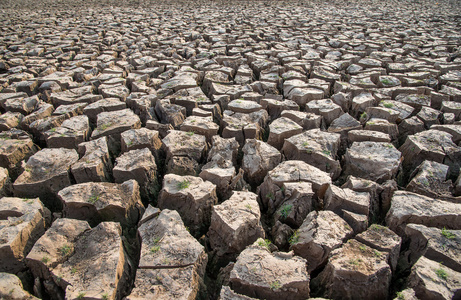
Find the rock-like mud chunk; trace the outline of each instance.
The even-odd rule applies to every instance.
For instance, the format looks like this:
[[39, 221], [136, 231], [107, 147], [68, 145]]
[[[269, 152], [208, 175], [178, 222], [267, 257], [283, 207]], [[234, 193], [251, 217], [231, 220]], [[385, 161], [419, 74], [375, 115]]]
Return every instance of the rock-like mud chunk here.
[[4, 168], [0, 167], [0, 197], [9, 196], [9, 195], [11, 191], [11, 180], [9, 176], [8, 170]]
[[154, 195], [159, 190], [157, 178], [157, 167], [154, 157], [149, 149], [145, 148], [144, 149], [132, 150], [123, 154], [116, 159], [116, 163], [113, 170], [113, 175], [116, 183], [121, 183], [130, 179], [136, 180], [140, 187], [141, 197], [146, 201], [153, 200]]
[[335, 212], [341, 215], [344, 210], [363, 215], [369, 217], [371, 211], [371, 207], [370, 194], [367, 192], [357, 192], [352, 190], [348, 188], [343, 189], [331, 184], [325, 193], [323, 200], [324, 200], [324, 208]]
[[391, 207], [386, 217], [386, 222], [390, 229], [400, 235], [403, 234], [406, 225], [410, 223], [420, 224], [431, 227], [446, 228], [459, 230], [461, 227], [461, 205], [427, 197], [422, 195], [404, 191], [396, 191], [392, 198]]
[[272, 122], [269, 126], [269, 135], [267, 143], [272, 146], [280, 150], [284, 144], [285, 140], [291, 137], [299, 134], [302, 132], [303, 128], [295, 122], [288, 118], [284, 117], [280, 117]]
[[341, 246], [343, 242], [353, 234], [352, 228], [341, 218], [332, 211], [312, 211], [306, 218], [296, 234], [296, 238], [292, 242], [291, 248], [295, 254], [307, 259], [307, 269], [309, 273], [326, 264], [329, 255], [331, 251]]
[[302, 161], [296, 160], [289, 160], [281, 163], [267, 174], [262, 184], [258, 188], [258, 192], [261, 198], [261, 201], [263, 208], [268, 210], [268, 212], [274, 212], [285, 199], [282, 188], [284, 183], [297, 182], [307, 182], [312, 184], [312, 189], [316, 195], [323, 195], [326, 190], [331, 183], [331, 177], [323, 171]]
[[399, 257], [401, 244], [402, 239], [396, 234], [388, 228], [377, 224], [372, 224], [366, 231], [361, 233], [356, 236], [356, 239], [360, 242], [376, 250], [388, 253], [389, 258], [388, 262], [394, 272]]
[[79, 161], [72, 165], [71, 171], [74, 178], [77, 183], [92, 182], [107, 182], [111, 181], [112, 164], [107, 143], [107, 137], [101, 137], [101, 138], [82, 143], [78, 145], [78, 152], [81, 157]]
[[119, 153], [121, 146], [121, 133], [128, 130], [132, 129], [136, 129], [141, 127], [141, 122], [139, 116], [135, 114], [129, 109], [124, 109], [111, 112], [103, 112], [98, 115], [97, 120], [97, 128], [93, 132], [91, 136], [92, 139], [96, 139], [105, 136], [107, 136], [109, 140], [110, 148], [116, 149]]
[[14, 128], [18, 126], [22, 120], [24, 116], [21, 113], [17, 112], [7, 112], [5, 113], [0, 115], [0, 132], [3, 131], [8, 131], [9, 129]]
[[455, 199], [452, 194], [452, 184], [451, 180], [446, 180], [448, 174], [449, 166], [432, 161], [425, 161], [413, 171], [414, 176], [406, 187], [406, 190], [412, 192], [434, 198], [456, 202], [461, 202], [461, 198]]
[[16, 135], [14, 129], [6, 132], [2, 132], [0, 135], [0, 166], [9, 170], [13, 178], [16, 178], [19, 174], [21, 167], [21, 162], [28, 159], [32, 155], [38, 151], [37, 146], [35, 146], [31, 138], [24, 132], [18, 131]]
[[255, 299], [257, 298], [253, 298], [239, 294], [238, 294], [233, 291], [227, 286], [223, 286], [220, 293], [219, 299], [222, 300], [250, 300]]
[[133, 129], [126, 131], [121, 134], [121, 153], [127, 152], [133, 150], [147, 148], [151, 151], [155, 158], [157, 163], [159, 163], [161, 158], [162, 160], [164, 155], [162, 148], [162, 143], [159, 132], [156, 130], [152, 130], [145, 128], [138, 129]]
[[49, 130], [44, 133], [45, 138], [47, 146], [51, 148], [57, 148], [61, 147], [71, 149], [77, 149], [78, 145], [79, 144], [88, 140], [90, 135], [90, 127], [88, 117], [84, 115], [80, 115], [66, 120], [62, 123], [60, 127], [56, 127]]
[[309, 297], [309, 276], [306, 269], [306, 260], [288, 253], [277, 252], [273, 253], [268, 251], [266, 242], [260, 238], [252, 245], [243, 250], [237, 259], [230, 276], [230, 287], [237, 293], [260, 299], [305, 299]]
[[71, 299], [87, 298], [92, 299], [119, 299], [125, 295], [131, 276], [133, 265], [125, 251], [122, 241], [122, 230], [120, 224], [113, 222], [103, 222], [90, 230], [86, 231], [79, 237], [75, 243], [72, 255], [64, 262], [55, 267], [52, 271], [52, 276], [61, 289], [65, 290], [65, 299]]
[[340, 134], [326, 132], [319, 129], [313, 129], [293, 136], [285, 140], [282, 151], [287, 159], [297, 160], [301, 160], [320, 169], [325, 172], [329, 173], [333, 179], [337, 178], [341, 172], [340, 162], [335, 159], [340, 146]]
[[325, 268], [312, 282], [313, 286], [319, 290], [326, 298], [333, 299], [387, 299], [389, 286], [391, 281], [391, 269], [387, 262], [386, 253], [375, 250], [355, 240], [350, 240], [340, 248], [333, 251]]
[[71, 165], [78, 161], [78, 155], [76, 151], [72, 149], [58, 148], [46, 148], [31, 156], [27, 162], [25, 167], [25, 171], [17, 178], [13, 185], [14, 195], [21, 197], [34, 197], [38, 196], [42, 198], [45, 205], [51, 209], [61, 208], [59, 201], [55, 198], [59, 190], [71, 185], [70, 171]]
[[388, 143], [368, 142], [358, 142], [352, 144], [351, 148], [347, 149], [345, 156], [345, 164], [344, 173], [381, 183], [387, 180], [395, 177], [399, 168], [401, 160], [401, 154], [393, 145]]
[[314, 199], [315, 195], [312, 189], [312, 184], [308, 182], [287, 182], [282, 184], [281, 195], [276, 195], [282, 199], [277, 209], [273, 215], [273, 219], [275, 222], [279, 221], [295, 228], [300, 227], [309, 212], [310, 213], [314, 206]]
[[208, 142], [211, 142], [213, 136], [218, 135], [219, 126], [213, 122], [212, 117], [206, 117], [190, 116], [184, 121], [180, 127], [182, 131], [191, 132], [197, 133], [205, 136]]
[[[142, 243], [140, 260], [133, 289], [131, 293], [126, 299], [130, 300], [139, 299], [195, 299], [199, 290], [201, 282], [205, 273], [207, 261], [207, 255], [203, 246], [195, 239], [189, 233], [177, 212], [165, 209], [156, 218], [154, 215], [139, 226], [138, 231]], [[147, 209], [146, 214], [151, 210]]]
[[413, 288], [418, 299], [458, 299], [461, 292], [461, 273], [454, 271], [449, 268], [442, 265], [425, 257], [421, 257], [413, 267], [407, 283], [408, 287]]
[[404, 158], [403, 163], [403, 168], [406, 173], [410, 173], [425, 160], [434, 161], [449, 166], [449, 176], [458, 176], [461, 163], [461, 148], [452, 142], [452, 135], [446, 132], [431, 129], [407, 137], [406, 142], [398, 149], [401, 151]]
[[23, 285], [20, 279], [16, 275], [7, 273], [0, 272], [0, 298], [7, 300], [37, 300], [39, 299], [30, 294], [23, 289]]
[[35, 243], [45, 231], [49, 225], [51, 217], [48, 209], [42, 204], [38, 198], [32, 199], [24, 199], [12, 197], [4, 197], [0, 199], [0, 272], [10, 272], [15, 273], [25, 269], [24, 259], [27, 255]]
[[268, 171], [272, 170], [275, 167], [281, 162], [281, 153], [277, 149], [270, 145], [262, 141], [254, 139], [247, 139], [245, 145], [242, 150], [244, 154], [242, 164], [242, 168], [245, 172], [245, 177], [249, 183], [254, 185], [258, 185], [262, 182]]
[[203, 179], [211, 182], [216, 185], [217, 194], [220, 199], [224, 199], [228, 198], [241, 180], [239, 178], [243, 172], [242, 169], [236, 177], [235, 167], [239, 145], [235, 138], [228, 139], [224, 139], [218, 136], [214, 136], [212, 139], [213, 146], [208, 154], [207, 163], [203, 166], [199, 176]]
[[230, 198], [219, 205], [213, 206], [212, 211], [210, 228], [207, 234], [212, 248], [218, 251], [222, 255], [227, 253], [232, 254], [237, 254], [244, 250], [245, 247], [253, 243], [259, 238], [264, 238], [265, 234], [260, 221], [260, 214], [259, 205], [257, 201], [257, 195], [251, 192], [234, 192]]
[[39, 240], [35, 243], [33, 248], [27, 256], [27, 264], [35, 278], [37, 278], [43, 283], [48, 294], [62, 294], [58, 286], [57, 278], [53, 278], [52, 274], [52, 270], [60, 264], [64, 263], [68, 258], [74, 254], [75, 244], [79, 236], [91, 228], [87, 222], [78, 220], [63, 218], [55, 220], [52, 225]]
[[174, 156], [185, 156], [195, 161], [199, 162], [205, 157], [207, 149], [207, 145], [205, 136], [191, 132], [188, 132], [172, 130], [162, 141], [164, 143], [166, 155], [166, 161], [170, 160]]
[[444, 228], [440, 229], [433, 227], [427, 227], [423, 225], [413, 224], [408, 224], [405, 230], [405, 236], [409, 242], [409, 246], [407, 252], [405, 253], [406, 261], [409, 265], [413, 265], [422, 256], [432, 260], [437, 261], [457, 272], [461, 272], [461, 249], [459, 246], [461, 242], [461, 230], [450, 230]]
[[129, 180], [119, 184], [102, 182], [98, 183], [89, 182], [89, 183], [76, 184], [59, 191], [58, 195], [63, 205], [63, 215], [68, 218], [88, 221], [92, 225], [102, 221], [111, 221], [120, 222], [123, 226], [137, 223], [144, 209], [140, 199], [139, 186], [135, 180]]
[[178, 211], [182, 219], [193, 235], [195, 235], [207, 229], [210, 223], [212, 206], [217, 203], [216, 186], [210, 182], [202, 180], [200, 177], [188, 176], [181, 176], [173, 174], [168, 174], [164, 177], [163, 186], [158, 198], [158, 207], [161, 209], [169, 209]]

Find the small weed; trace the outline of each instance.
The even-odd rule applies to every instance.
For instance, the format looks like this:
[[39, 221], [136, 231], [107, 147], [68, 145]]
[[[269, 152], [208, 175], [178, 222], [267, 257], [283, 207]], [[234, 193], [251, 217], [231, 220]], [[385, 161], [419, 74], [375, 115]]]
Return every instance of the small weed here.
[[361, 119], [366, 119], [367, 117], [367, 113], [365, 112], [363, 112], [360, 116]]
[[405, 297], [402, 292], [397, 292], [397, 299], [400, 300], [405, 300]]
[[185, 226], [186, 231], [190, 233], [190, 230], [188, 226]]
[[270, 247], [271, 241], [267, 239], [264, 240], [260, 239], [259, 239], [258, 244], [259, 246], [264, 247], [269, 250], [270, 250], [269, 245]]
[[56, 127], [49, 130], [51, 132], [56, 132], [57, 128]]
[[328, 156], [330, 156], [331, 155], [331, 151], [327, 150], [323, 150], [322, 153]]
[[46, 256], [45, 256], [40, 260], [44, 263], [46, 264], [51, 260]]
[[81, 292], [80, 292], [77, 297], [77, 299], [83, 299], [85, 295], [85, 293]]
[[77, 272], [77, 268], [76, 267], [72, 267], [71, 272], [71, 274], [75, 274]]
[[245, 207], [250, 210], [252, 209], [251, 205], [250, 204], [246, 204]]
[[307, 142], [303, 142], [302, 145], [304, 147], [306, 147], [310, 144]]
[[266, 194], [266, 198], [270, 199], [271, 200], [275, 199], [274, 198], [274, 194], [272, 192], [268, 192], [270, 193]]
[[359, 248], [362, 252], [365, 252], [366, 250], [366, 246], [362, 245], [360, 245]]
[[275, 281], [270, 284], [270, 288], [273, 290], [276, 290], [281, 288], [281, 283], [277, 280]]
[[109, 297], [108, 293], [104, 293], [103, 295], [102, 293], [102, 299], [104, 300], [108, 300], [109, 298]]
[[152, 254], [154, 254], [160, 250], [160, 246], [158, 245], [160, 241], [160, 238], [155, 238], [153, 242], [153, 246], [154, 245], [150, 250]]
[[194, 134], [194, 132], [192, 131], [190, 131], [186, 133], [188, 136], [193, 136]]
[[380, 81], [385, 85], [390, 85], [392, 83], [389, 79], [385, 78]]
[[286, 219], [290, 213], [293, 206], [294, 205], [288, 204], [286, 204], [281, 207], [280, 213], [283, 219]]
[[392, 108], [394, 105], [391, 103], [384, 102], [383, 105], [385, 108]]
[[153, 246], [150, 250], [152, 254], [154, 254], [160, 250], [160, 246]]
[[374, 255], [379, 258], [381, 258], [381, 253], [379, 251], [375, 250], [373, 250]]
[[454, 234], [450, 232], [444, 227], [441, 231], [441, 233], [445, 238], [450, 239], [454, 239], [456, 237], [455, 234]]
[[60, 253], [62, 256], [66, 256], [70, 253], [72, 249], [71, 245], [67, 245], [69, 244], [65, 245], [64, 245], [58, 249]]
[[107, 123], [100, 126], [101, 131], [102, 129], [103, 131], [112, 126], [112, 123]]
[[392, 144], [384, 144], [385, 147], [390, 149], [394, 148]]
[[62, 276], [56, 276], [56, 282], [59, 283], [60, 283], [61, 279], [62, 281]]
[[89, 197], [88, 202], [90, 202], [91, 204], [95, 204], [99, 199], [99, 195], [95, 194], [93, 194]]
[[351, 230], [352, 228], [347, 224], [345, 224], [344, 227], [346, 230]]
[[189, 188], [190, 184], [190, 181], [188, 180], [183, 180], [183, 181], [178, 183], [177, 187], [179, 190], [183, 190], [184, 189]]
[[347, 262], [350, 264], [356, 266], [359, 264], [359, 260], [357, 259], [351, 259]]
[[385, 227], [378, 224], [372, 224], [370, 227], [372, 230], [377, 231], [379, 232], [384, 230], [385, 228]]
[[293, 233], [293, 234], [289, 239], [289, 244], [291, 245], [295, 244], [299, 242], [299, 234], [297, 230]]
[[448, 276], [447, 272], [440, 266], [440, 268], [435, 270], [436, 275], [441, 279], [443, 280], [447, 280]]

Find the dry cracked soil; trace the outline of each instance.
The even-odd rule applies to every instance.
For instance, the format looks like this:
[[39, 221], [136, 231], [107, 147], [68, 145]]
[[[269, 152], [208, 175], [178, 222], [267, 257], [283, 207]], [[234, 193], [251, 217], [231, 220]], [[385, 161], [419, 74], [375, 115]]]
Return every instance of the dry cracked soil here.
[[461, 4], [460, 0], [242, 1], [103, 0], [0, 0], [0, 299], [223, 299], [461, 299]]

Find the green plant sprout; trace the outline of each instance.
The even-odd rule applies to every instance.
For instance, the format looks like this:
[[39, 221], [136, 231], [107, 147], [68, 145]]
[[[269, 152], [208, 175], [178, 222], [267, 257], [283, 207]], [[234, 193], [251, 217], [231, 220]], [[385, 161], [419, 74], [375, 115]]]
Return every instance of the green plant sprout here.
[[295, 244], [299, 242], [299, 234], [297, 230], [293, 233], [293, 234], [289, 239], [289, 244], [291, 245]]
[[189, 188], [190, 184], [190, 181], [188, 180], [183, 180], [183, 181], [178, 183], [177, 187], [179, 190], [183, 190], [184, 189]]
[[450, 239], [454, 239], [456, 237], [455, 234], [454, 234], [450, 232], [444, 227], [441, 231], [441, 233], [445, 238]]
[[72, 249], [71, 245], [66, 244], [59, 248], [59, 253], [60, 251], [61, 255], [66, 256], [70, 253]]
[[285, 204], [281, 207], [280, 212], [280, 213], [283, 219], [286, 219], [290, 213], [293, 206], [292, 204]]

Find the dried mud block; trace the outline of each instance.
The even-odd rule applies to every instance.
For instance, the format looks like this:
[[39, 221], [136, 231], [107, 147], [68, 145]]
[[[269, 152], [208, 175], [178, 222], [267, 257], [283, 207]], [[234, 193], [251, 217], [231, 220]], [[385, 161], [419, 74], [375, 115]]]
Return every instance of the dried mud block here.
[[1, 223], [0, 236], [2, 237], [0, 247], [0, 271], [5, 272], [16, 273], [22, 271], [26, 268], [24, 260], [36, 241], [43, 235], [51, 220], [51, 215], [49, 210], [42, 204], [38, 198], [30, 199], [24, 199], [12, 197], [4, 197], [0, 199], [0, 207]]
[[309, 276], [306, 269], [306, 260], [288, 253], [277, 252], [273, 253], [268, 251], [266, 242], [260, 239], [240, 253], [230, 275], [230, 287], [236, 292], [250, 297], [270, 299], [305, 299], [309, 297]]
[[149, 219], [139, 226], [138, 231], [142, 243], [140, 260], [133, 289], [130, 295], [125, 298], [129, 300], [140, 299], [195, 299], [197, 295], [204, 276], [207, 263], [207, 255], [203, 246], [194, 238], [189, 233], [177, 212], [165, 209], [154, 218]]
[[164, 176], [163, 186], [158, 198], [158, 207], [161, 209], [170, 209], [178, 211], [182, 219], [193, 235], [199, 234], [201, 232], [208, 229], [210, 223], [212, 208], [218, 201], [216, 193], [216, 186], [210, 182], [202, 180], [200, 177], [188, 176], [181, 176], [173, 174], [168, 174]]

